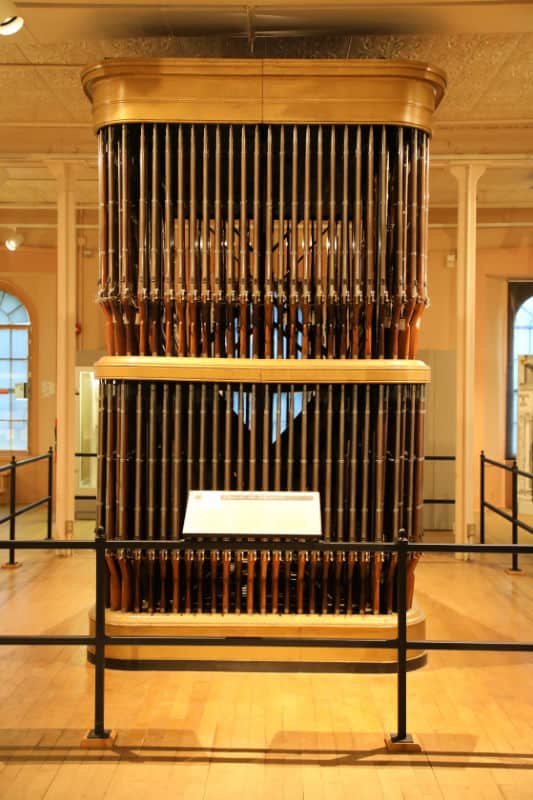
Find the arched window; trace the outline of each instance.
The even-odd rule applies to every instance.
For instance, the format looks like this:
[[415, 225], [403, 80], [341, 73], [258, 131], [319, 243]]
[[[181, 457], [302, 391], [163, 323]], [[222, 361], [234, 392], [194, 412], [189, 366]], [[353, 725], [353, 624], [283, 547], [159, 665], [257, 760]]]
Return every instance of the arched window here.
[[509, 283], [509, 333], [508, 406], [507, 412], [508, 428], [508, 442], [507, 453], [508, 457], [516, 457], [517, 435], [518, 356], [533, 354], [533, 282]]
[[27, 309], [16, 296], [0, 290], [0, 450], [28, 450], [28, 396], [30, 319]]

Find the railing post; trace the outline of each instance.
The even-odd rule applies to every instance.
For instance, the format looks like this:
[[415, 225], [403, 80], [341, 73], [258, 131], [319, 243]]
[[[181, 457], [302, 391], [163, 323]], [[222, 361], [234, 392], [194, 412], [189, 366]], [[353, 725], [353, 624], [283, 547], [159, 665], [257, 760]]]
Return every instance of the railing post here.
[[[9, 537], [11, 542], [15, 543], [16, 529], [16, 469], [17, 465], [16, 458], [13, 454], [11, 458], [10, 485], [10, 518]], [[16, 567], [15, 554], [14, 546], [9, 549], [9, 556], [8, 567]]]
[[95, 622], [95, 682], [94, 705], [94, 727], [82, 742], [82, 746], [89, 747], [107, 747], [112, 746], [114, 735], [104, 727], [105, 700], [104, 696], [105, 682], [105, 554], [106, 541], [103, 528], [99, 526], [96, 530], [96, 599]]
[[485, 545], [485, 455], [482, 449], [480, 456], [480, 543]]
[[52, 537], [52, 505], [53, 483], [53, 449], [51, 445], [48, 450], [48, 493], [47, 516], [47, 535], [46, 537], [49, 541]]
[[402, 529], [397, 544], [398, 551], [397, 574], [397, 658], [398, 662], [397, 675], [397, 732], [385, 739], [388, 751], [420, 751], [420, 747], [407, 732], [407, 597], [408, 539]]
[[[512, 544], [517, 546], [518, 542], [518, 468], [516, 460], [514, 460], [512, 466]], [[521, 573], [518, 563], [518, 554], [514, 551], [512, 554], [512, 566], [509, 572], [514, 573]]]

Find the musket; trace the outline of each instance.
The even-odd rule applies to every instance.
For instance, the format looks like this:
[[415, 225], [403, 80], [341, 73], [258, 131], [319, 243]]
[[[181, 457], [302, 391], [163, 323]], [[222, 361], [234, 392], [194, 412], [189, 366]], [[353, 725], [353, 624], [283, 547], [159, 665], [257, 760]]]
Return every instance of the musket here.
[[280, 572], [281, 552], [274, 549], [272, 553], [272, 563], [271, 581], [272, 583], [271, 592], [272, 614], [278, 614], [279, 598], [279, 580]]
[[190, 131], [190, 170], [189, 175], [190, 179], [189, 192], [189, 249], [188, 304], [189, 337], [189, 355], [198, 356], [198, 328], [199, 300], [197, 280], [197, 270], [196, 239], [197, 230], [196, 191], [196, 138], [194, 124]]
[[270, 487], [270, 446], [272, 430], [271, 429], [271, 411], [270, 388], [270, 384], [265, 384], [264, 391], [264, 404], [263, 427], [262, 452], [262, 479], [261, 483], [263, 491], [268, 491]]
[[[392, 478], [392, 516], [391, 520], [392, 536], [393, 541], [397, 541], [399, 533], [399, 508], [401, 441], [401, 432], [402, 422], [401, 418], [402, 388], [400, 385], [395, 387], [396, 395], [396, 400], [394, 412], [394, 428]], [[392, 613], [394, 605], [394, 581], [397, 562], [397, 555], [392, 553], [389, 559], [386, 580], [386, 609], [387, 613]]]
[[264, 352], [265, 358], [272, 358], [273, 319], [274, 299], [272, 280], [272, 260], [273, 242], [272, 238], [273, 216], [272, 177], [272, 126], [269, 125], [267, 131], [267, 149], [266, 182], [265, 221], [265, 258], [264, 301]]
[[238, 402], [237, 425], [237, 490], [241, 492], [244, 488], [244, 424], [244, 400], [243, 385], [241, 382], [238, 386]]
[[[118, 466], [117, 486], [118, 494], [117, 532], [118, 538], [123, 540], [128, 539], [128, 437], [127, 410], [127, 385], [123, 380], [119, 385], [117, 444]], [[132, 590], [131, 567], [128, 553], [123, 548], [117, 552], [117, 558], [121, 574], [121, 611], [126, 612], [131, 610], [132, 602]]]
[[232, 486], [232, 466], [231, 449], [233, 437], [232, 436], [232, 421], [233, 417], [232, 410], [232, 384], [226, 384], [225, 399], [225, 403], [224, 458], [224, 489], [231, 490]]
[[219, 554], [218, 550], [212, 550], [210, 552], [210, 574], [211, 596], [211, 600], [210, 604], [211, 608], [211, 614], [216, 613], [217, 609], [217, 578]]
[[248, 229], [247, 206], [247, 175], [246, 152], [246, 128], [243, 124], [241, 131], [240, 187], [239, 249], [239, 354], [242, 359], [248, 357], [249, 319], [248, 262]]
[[[374, 542], [383, 543], [383, 512], [385, 488], [385, 429], [387, 413], [387, 401], [384, 393], [389, 391], [381, 383], [378, 387], [378, 405], [376, 425], [375, 485], [375, 505]], [[372, 583], [372, 610], [374, 614], [380, 613], [380, 597], [383, 554], [376, 551], [373, 556]]]
[[109, 300], [108, 238], [107, 190], [106, 149], [106, 129], [99, 131], [98, 136], [98, 280], [97, 301], [101, 306], [104, 316], [106, 347], [108, 355], [114, 355], [115, 351], [112, 309]]
[[116, 238], [118, 229], [116, 188], [114, 154], [114, 130], [111, 126], [108, 130], [107, 171], [107, 243], [108, 247], [107, 262], [109, 278], [107, 296], [113, 319], [113, 338], [115, 355], [124, 355], [126, 351], [126, 346], [123, 322], [120, 305], [117, 266], [117, 257]]
[[412, 133], [412, 145], [408, 186], [408, 244], [406, 264], [406, 299], [405, 316], [401, 323], [399, 338], [399, 358], [409, 358], [409, 350], [411, 334], [411, 329], [417, 301], [417, 278], [416, 274], [417, 264], [418, 220], [418, 130], [414, 129]]
[[335, 567], [334, 586], [335, 590], [334, 599], [334, 614], [340, 614], [341, 596], [342, 571], [345, 558], [345, 554], [342, 552], [335, 552]]
[[264, 337], [264, 331], [261, 326], [260, 314], [261, 308], [260, 267], [260, 218], [261, 214], [260, 197], [260, 145], [259, 128], [256, 124], [254, 139], [254, 160], [253, 183], [253, 230], [252, 253], [252, 289], [251, 293], [252, 309], [252, 358], [259, 358], [260, 342]]
[[285, 551], [283, 555], [284, 565], [284, 614], [290, 613], [290, 583], [292, 559], [292, 551]]
[[297, 332], [299, 300], [297, 267], [298, 269], [298, 130], [296, 125], [293, 126], [292, 149], [291, 194], [290, 250], [289, 279], [289, 358], [297, 358]]
[[123, 124], [121, 128], [120, 171], [119, 201], [120, 217], [119, 233], [120, 247], [119, 259], [120, 269], [120, 296], [126, 344], [126, 355], [136, 355], [138, 349], [135, 325], [136, 312], [134, 304], [133, 279], [130, 249], [131, 232], [130, 227], [131, 213], [129, 163], [127, 130], [128, 126]]
[[364, 301], [365, 305], [364, 316], [365, 331], [364, 340], [364, 350], [365, 358], [371, 358], [373, 350], [372, 334], [374, 306], [375, 302], [374, 273], [374, 136], [373, 127], [370, 125], [368, 137], [367, 166], [367, 174], [365, 228], [366, 260], [365, 293]]
[[175, 354], [174, 324], [175, 295], [174, 282], [173, 233], [172, 184], [172, 168], [170, 124], [165, 125], [165, 152], [164, 156], [165, 162], [164, 172], [165, 176], [165, 195], [163, 241], [163, 255], [164, 273], [163, 296], [165, 315], [165, 356], [171, 356]]
[[207, 436], [206, 413], [206, 394], [207, 388], [205, 382], [202, 382], [200, 389], [200, 427], [198, 444], [198, 448], [194, 454], [197, 458], [198, 468], [198, 487], [201, 491], [206, 489], [206, 440]]
[[247, 393], [250, 403], [247, 418], [250, 427], [249, 444], [249, 456], [248, 461], [249, 465], [248, 476], [248, 490], [253, 491], [256, 487], [257, 453], [257, 386], [252, 383], [251, 390]]
[[421, 133], [421, 139], [419, 151], [418, 184], [418, 196], [419, 200], [417, 226], [417, 261], [416, 280], [417, 300], [410, 327], [409, 358], [415, 358], [418, 346], [418, 337], [422, 314], [429, 303], [429, 299], [427, 295], [427, 249], [429, 189], [429, 141], [427, 135]]
[[[172, 449], [172, 470], [171, 474], [172, 488], [172, 526], [171, 535], [173, 540], [180, 539], [181, 523], [183, 517], [182, 484], [182, 471], [183, 451], [182, 437], [183, 401], [182, 397], [183, 393], [182, 384], [178, 382], [175, 386], [174, 407], [174, 419]], [[172, 606], [173, 612], [179, 612], [180, 586], [180, 554], [179, 550], [172, 550], [172, 578], [173, 584], [172, 595], [173, 599]]]
[[328, 239], [329, 244], [328, 263], [328, 278], [326, 322], [327, 328], [327, 358], [336, 358], [336, 338], [338, 295], [336, 284], [336, 242], [337, 236], [336, 213], [336, 195], [335, 191], [336, 177], [335, 126], [331, 126], [330, 156], [330, 175], [329, 198]]
[[[163, 385], [163, 395], [161, 425], [161, 448], [160, 471], [161, 486], [160, 499], [160, 539], [168, 539], [169, 519], [172, 513], [169, 507], [169, 474], [170, 460], [169, 456], [170, 432], [170, 387], [166, 381]], [[160, 579], [160, 596], [159, 611], [163, 613], [167, 608], [166, 587], [167, 570], [169, 554], [168, 550], [159, 550]]]
[[311, 551], [309, 558], [310, 565], [309, 568], [309, 613], [314, 615], [315, 611], [316, 580], [318, 557], [318, 553], [315, 551]]
[[149, 351], [148, 339], [149, 327], [148, 262], [148, 237], [147, 176], [147, 152], [145, 123], [140, 125], [139, 162], [139, 212], [138, 223], [139, 228], [138, 239], [138, 269], [137, 302], [139, 321], [139, 355], [148, 355]]
[[[114, 405], [114, 384], [109, 380], [102, 388], [106, 394], [105, 402], [106, 408], [106, 472], [105, 495], [105, 526], [106, 538], [115, 538], [115, 515], [114, 510], [115, 506], [116, 468], [115, 462], [116, 454], [116, 419]], [[109, 583], [110, 605], [111, 610], [119, 610], [121, 606], [121, 581], [114, 554], [110, 551], [106, 551], [106, 562], [108, 567], [110, 579]]]
[[345, 603], [345, 611], [350, 616], [353, 612], [353, 578], [355, 569], [356, 555], [352, 550], [346, 554], [347, 568], [346, 573], [347, 571], [346, 583], [347, 585]]
[[306, 561], [308, 557], [308, 553], [304, 551], [298, 551], [297, 568], [297, 587], [296, 598], [297, 614], [302, 614], [304, 609], [304, 587], [305, 569]]
[[205, 557], [205, 552], [202, 548], [201, 550], [196, 551], [196, 592], [197, 590], [196, 599], [197, 602], [196, 611], [201, 614], [203, 610], [203, 577]]
[[349, 478], [350, 482], [349, 497], [348, 524], [348, 538], [350, 542], [356, 541], [357, 484], [357, 466], [358, 462], [357, 443], [358, 417], [358, 388], [356, 384], [352, 384], [350, 418], [350, 451]]
[[276, 397], [275, 443], [274, 466], [274, 487], [275, 491], [281, 491], [281, 407], [282, 401], [281, 384], [277, 384]]
[[231, 562], [231, 550], [224, 550], [222, 554], [222, 613], [227, 614], [229, 611], [230, 568]]
[[346, 463], [345, 458], [346, 451], [345, 434], [346, 406], [346, 395], [345, 385], [341, 383], [340, 390], [339, 412], [338, 433], [337, 462], [337, 476], [336, 531], [336, 540], [341, 542], [344, 538], [344, 510], [345, 494], [344, 490], [345, 478], [345, 467]]
[[362, 159], [361, 126], [357, 126], [355, 162], [355, 192], [353, 234], [354, 241], [352, 287], [352, 309], [351, 332], [351, 358], [359, 358], [359, 347], [360, 333], [359, 329], [362, 303], [363, 299], [361, 285], [362, 241], [361, 235], [362, 231]]
[[218, 357], [224, 355], [224, 323], [223, 319], [224, 305], [224, 297], [222, 287], [222, 281], [221, 264], [222, 260], [221, 237], [222, 224], [221, 217], [221, 149], [220, 128], [217, 124], [215, 136], [215, 192], [214, 207], [215, 221], [214, 244], [214, 281], [213, 304], [214, 318], [213, 341], [213, 356]]
[[399, 335], [400, 320], [405, 301], [405, 279], [404, 274], [405, 262], [404, 236], [406, 227], [404, 193], [406, 156], [404, 145], [403, 127], [398, 127], [398, 138], [396, 204], [396, 235], [394, 281], [394, 289], [392, 302], [390, 358], [398, 358]]
[[[324, 308], [325, 303], [324, 278], [323, 234], [322, 230], [323, 220], [323, 197], [322, 193], [323, 173], [323, 135], [321, 124], [318, 128], [317, 147], [317, 173], [316, 196], [316, 219], [315, 223], [316, 237], [315, 278], [315, 323], [314, 352], [315, 358], [321, 358], [325, 317]], [[327, 263], [326, 265], [326, 276], [327, 274]]]
[[380, 165], [379, 180], [379, 218], [378, 259], [378, 316], [377, 323], [378, 335], [377, 354], [379, 358], [385, 358], [385, 329], [391, 327], [391, 309], [387, 284], [387, 230], [388, 188], [389, 160], [386, 137], [386, 129], [383, 125], [381, 139]]
[[259, 605], [261, 614], [265, 614], [267, 610], [266, 589], [267, 591], [267, 578], [268, 566], [270, 555], [268, 551], [260, 551], [260, 578]]
[[209, 197], [208, 189], [209, 185], [209, 160], [208, 127], [204, 124], [203, 133], [202, 174], [202, 214], [201, 237], [201, 279], [200, 302], [200, 347], [201, 355], [207, 358], [210, 354], [210, 316], [211, 304], [209, 270], [210, 240]]
[[329, 550], [322, 553], [322, 593], [321, 614], [327, 614], [328, 610], [329, 596], [328, 590], [329, 566], [332, 554]]
[[311, 141], [310, 128], [308, 125], [306, 129], [305, 148], [304, 185], [304, 210], [303, 233], [303, 269], [301, 303], [302, 327], [302, 335], [301, 354], [302, 358], [307, 358], [309, 354], [309, 344], [311, 297], [310, 284], [311, 262], [311, 250], [310, 209], [311, 205], [310, 198], [311, 164]]
[[184, 192], [184, 168], [183, 135], [182, 124], [178, 128], [177, 184], [177, 210], [176, 233], [176, 305], [177, 327], [177, 356], [187, 356], [187, 297], [186, 274], [185, 233]]
[[349, 346], [349, 338], [348, 334], [350, 321], [350, 310], [351, 300], [348, 279], [349, 237], [349, 204], [348, 181], [349, 159], [349, 147], [348, 126], [345, 125], [343, 138], [342, 205], [341, 248], [341, 277], [340, 302], [340, 332], [339, 355], [342, 359], [347, 357]]
[[235, 313], [236, 297], [233, 266], [234, 257], [234, 145], [233, 126], [231, 124], [229, 128], [228, 151], [228, 208], [227, 217], [226, 250], [225, 291], [226, 325], [226, 355], [231, 358], [235, 356]]
[[[143, 385], [140, 381], [137, 385], [136, 400], [135, 453], [135, 480], [134, 503], [134, 540], [141, 540], [143, 531], [143, 506], [144, 490], [143, 481], [145, 449], [144, 435]], [[142, 606], [141, 585], [142, 551], [138, 548], [134, 553], [134, 599], [133, 604], [134, 612], [140, 613]]]
[[248, 550], [247, 555], [247, 614], [254, 614], [254, 584], [255, 570], [256, 552], [253, 550]]
[[219, 383], [213, 383], [213, 394], [212, 413], [213, 425], [211, 438], [212, 442], [211, 475], [211, 480], [210, 487], [213, 491], [219, 488], [219, 473], [220, 433], [220, 398]]
[[282, 358], [285, 338], [283, 331], [283, 323], [284, 311], [287, 301], [287, 296], [285, 284], [286, 262], [285, 215], [285, 126], [280, 126], [279, 162], [278, 237], [277, 259], [275, 261], [276, 268], [275, 283], [275, 290], [277, 307], [276, 324], [277, 322], [276, 350], [275, 357]]
[[332, 524], [332, 465], [333, 461], [332, 457], [333, 451], [333, 394], [332, 385], [330, 382], [327, 389], [326, 431], [325, 473], [324, 506], [324, 540], [331, 540]]
[[[369, 499], [369, 470], [370, 448], [370, 407], [371, 403], [370, 386], [366, 384], [365, 391], [363, 431], [362, 456], [361, 512], [361, 542], [367, 542], [369, 538], [368, 533]], [[369, 552], [361, 552], [359, 555], [359, 613], [365, 615], [366, 611], [368, 592], [368, 578], [369, 556]]]
[[161, 281], [160, 248], [161, 236], [159, 190], [160, 185], [158, 127], [155, 123], [152, 127], [151, 185], [150, 220], [150, 271], [149, 314], [149, 346], [151, 355], [159, 355], [161, 348]]
[[237, 550], [235, 553], [235, 568], [234, 572], [235, 580], [235, 614], [241, 614], [241, 600], [242, 594], [241, 590], [242, 582], [242, 550]]
[[290, 491], [293, 489], [294, 460], [294, 384], [289, 385], [288, 400], [287, 429], [287, 457], [286, 464], [287, 468], [286, 475], [286, 480], [287, 490]]
[[[146, 501], [147, 517], [146, 538], [153, 541], [156, 537], [156, 497], [157, 463], [157, 386], [155, 382], [150, 383], [148, 430], [148, 451], [147, 494]], [[148, 613], [154, 613], [154, 582], [155, 550], [147, 550], [148, 585]]]
[[[416, 394], [415, 409], [415, 445], [414, 498], [413, 531], [413, 542], [421, 542], [423, 537], [422, 519], [423, 511], [423, 478], [424, 456], [424, 426], [426, 410], [425, 405], [425, 387], [418, 385], [415, 389]], [[408, 609], [412, 604], [414, 585], [414, 571], [420, 557], [420, 553], [413, 553], [408, 565], [407, 582], [407, 595]]]
[[184, 561], [185, 565], [185, 604], [184, 609], [185, 613], [191, 613], [192, 607], [192, 594], [191, 590], [192, 584], [192, 568], [194, 555], [194, 551], [187, 549], [185, 553]]

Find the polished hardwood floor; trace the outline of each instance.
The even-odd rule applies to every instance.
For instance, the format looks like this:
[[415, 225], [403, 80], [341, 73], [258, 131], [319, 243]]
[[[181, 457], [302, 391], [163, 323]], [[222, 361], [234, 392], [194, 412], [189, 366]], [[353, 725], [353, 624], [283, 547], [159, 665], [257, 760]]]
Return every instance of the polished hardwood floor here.
[[[83, 647], [4, 647], [0, 649], [0, 798], [15, 799], [167, 800], [225, 800], [231, 798], [306, 800], [476, 798], [533, 798], [533, 654], [431, 653], [426, 667], [408, 676], [408, 727], [423, 747], [421, 754], [388, 754], [383, 735], [395, 729], [395, 675], [190, 672], [106, 672], [106, 725], [117, 730], [116, 746], [110, 751], [81, 750], [79, 741], [92, 723], [94, 668], [87, 663]], [[426, 556], [418, 565], [416, 599], [426, 613], [429, 638], [533, 641], [533, 558], [522, 559], [523, 577], [505, 574], [511, 557], [484, 556], [465, 563], [450, 556]], [[86, 633], [88, 609], [94, 598], [94, 563], [91, 554], [78, 552], [69, 557], [30, 551], [19, 553], [20, 569], [0, 572], [0, 630], [4, 633]], [[18, 536], [44, 536], [42, 517], [38, 513], [19, 519]], [[488, 539], [508, 542], [509, 526], [488, 515]], [[76, 536], [90, 535], [92, 523], [77, 523]], [[533, 544], [533, 538], [521, 535], [523, 542]]]

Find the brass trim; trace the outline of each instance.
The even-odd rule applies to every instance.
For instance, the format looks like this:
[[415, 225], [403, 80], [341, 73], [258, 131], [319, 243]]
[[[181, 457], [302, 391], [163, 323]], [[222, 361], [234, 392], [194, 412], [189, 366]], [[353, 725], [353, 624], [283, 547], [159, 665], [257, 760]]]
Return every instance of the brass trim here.
[[371, 359], [351, 360], [347, 359], [331, 360], [287, 359], [228, 359], [197, 357], [104, 356], [95, 363], [95, 376], [100, 379], [164, 381], [240, 383], [274, 383], [291, 384], [295, 383], [392, 384], [425, 384], [431, 381], [431, 369], [424, 362], [415, 360]]
[[431, 134], [433, 114], [443, 97], [446, 87], [446, 77], [443, 71], [426, 63], [414, 61], [366, 59], [362, 60], [312, 60], [179, 59], [110, 59], [84, 70], [81, 77], [84, 90], [92, 105], [93, 124], [96, 130], [109, 124], [143, 122], [309, 123], [380, 124], [404, 125], [420, 128]]

